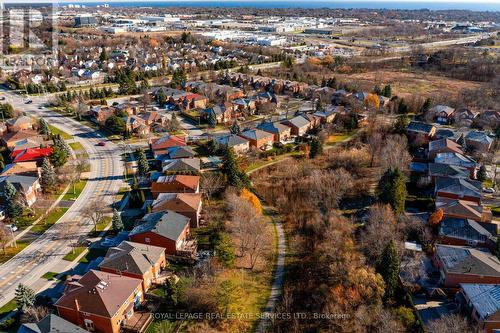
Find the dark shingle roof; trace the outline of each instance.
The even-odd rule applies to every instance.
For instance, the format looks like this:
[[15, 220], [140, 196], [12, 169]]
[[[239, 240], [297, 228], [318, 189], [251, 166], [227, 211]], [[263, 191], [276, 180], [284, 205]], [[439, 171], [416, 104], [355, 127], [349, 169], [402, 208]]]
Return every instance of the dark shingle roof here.
[[447, 272], [458, 274], [469, 274], [500, 277], [500, 263], [497, 257], [493, 255], [488, 251], [484, 251], [472, 248], [459, 246], [443, 245], [436, 245], [436, 253], [443, 264]]
[[428, 165], [429, 175], [432, 176], [439, 177], [462, 178], [468, 179], [471, 173], [466, 168], [454, 165], [445, 164], [439, 163], [429, 163]]
[[216, 141], [221, 144], [229, 147], [233, 147], [242, 144], [248, 143], [248, 140], [239, 136], [235, 134], [230, 134], [232, 135], [226, 135], [218, 137], [215, 138]]
[[436, 184], [435, 186], [436, 192], [441, 192], [452, 193], [461, 196], [469, 196], [476, 197], [480, 198], [482, 190], [482, 183], [478, 181], [468, 179], [456, 178], [438, 177], [436, 180]]
[[480, 223], [470, 219], [445, 218], [441, 221], [440, 226], [439, 235], [470, 241], [484, 242], [489, 239], [492, 241], [496, 241], [497, 229], [497, 225], [493, 223]]
[[408, 124], [407, 129], [407, 131], [417, 132], [422, 133], [429, 134], [434, 127], [433, 125], [421, 122], [413, 121], [412, 121]]
[[164, 248], [155, 246], [126, 241], [123, 241], [118, 247], [110, 248], [107, 253], [106, 256], [99, 266], [99, 268], [107, 268], [122, 272], [127, 272], [135, 274], [142, 275], [151, 269], [151, 268], [158, 260], [164, 251]]
[[25, 323], [18, 329], [17, 333], [86, 333], [87, 331], [69, 322], [64, 319], [53, 314], [49, 314], [37, 323]]
[[163, 212], [152, 213], [145, 215], [141, 221], [142, 223], [137, 226], [130, 232], [130, 236], [146, 232], [152, 232], [172, 240], [176, 241], [189, 223], [189, 218], [175, 212], [167, 210]]

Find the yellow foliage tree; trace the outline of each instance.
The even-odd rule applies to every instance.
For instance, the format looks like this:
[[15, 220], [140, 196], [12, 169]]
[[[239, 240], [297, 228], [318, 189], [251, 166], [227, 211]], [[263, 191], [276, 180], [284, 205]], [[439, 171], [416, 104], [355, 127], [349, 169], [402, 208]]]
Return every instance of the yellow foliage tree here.
[[255, 208], [258, 213], [262, 213], [262, 206], [260, 201], [258, 197], [247, 189], [246, 188], [241, 191], [240, 197], [243, 198], [251, 203]]
[[156, 39], [152, 38], [150, 39], [149, 40], [149, 46], [153, 48], [155, 48], [159, 46], [159, 42]]
[[308, 64], [317, 66], [321, 65], [322, 62], [321, 59], [320, 59], [316, 57], [312, 57], [308, 59], [307, 60]]
[[380, 105], [380, 101], [378, 96], [376, 94], [370, 93], [366, 98], [364, 102], [367, 107], [372, 107], [376, 109], [378, 109]]
[[334, 62], [334, 58], [330, 55], [326, 55], [323, 59], [322, 61], [324, 65], [329, 65], [333, 63]]
[[443, 218], [444, 214], [443, 210], [441, 208], [437, 210], [432, 214], [431, 215], [429, 219], [429, 225], [434, 226], [440, 225], [439, 224]]

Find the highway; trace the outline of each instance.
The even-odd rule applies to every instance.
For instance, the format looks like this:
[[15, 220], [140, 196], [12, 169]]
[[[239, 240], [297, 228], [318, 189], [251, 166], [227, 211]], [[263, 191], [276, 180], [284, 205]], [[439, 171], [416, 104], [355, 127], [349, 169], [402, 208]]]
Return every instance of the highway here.
[[56, 112], [39, 108], [46, 102], [45, 97], [32, 97], [33, 104], [25, 104], [21, 97], [5, 90], [0, 90], [0, 96], [6, 97], [6, 101], [11, 103], [15, 109], [25, 112], [29, 115], [44, 117], [48, 123], [73, 136], [75, 141], [80, 142], [88, 153], [91, 169], [89, 179], [85, 188], [78, 198], [58, 222], [22, 251], [5, 263], [0, 266], [0, 306], [4, 305], [14, 297], [15, 289], [19, 283], [31, 286], [45, 273], [60, 262], [65, 255], [72, 250], [70, 245], [76, 240], [91, 231], [93, 227], [92, 222], [82, 218], [82, 209], [92, 200], [98, 200], [108, 205], [113, 203], [116, 195], [123, 184], [123, 164], [120, 157], [120, 147], [108, 141], [104, 147], [97, 146], [97, 143], [104, 140], [104, 135], [72, 119], [62, 116]]

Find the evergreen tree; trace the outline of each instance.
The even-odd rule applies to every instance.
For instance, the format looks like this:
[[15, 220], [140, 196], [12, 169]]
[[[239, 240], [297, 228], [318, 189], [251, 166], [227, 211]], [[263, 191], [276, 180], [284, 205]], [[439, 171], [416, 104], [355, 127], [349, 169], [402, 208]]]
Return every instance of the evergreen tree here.
[[373, 93], [377, 95], [382, 95], [382, 91], [379, 85], [375, 85], [374, 90], [373, 88]]
[[39, 120], [39, 132], [44, 135], [48, 135], [50, 132], [50, 131], [49, 127], [47, 123], [43, 117], [42, 116]]
[[400, 260], [395, 245], [394, 240], [391, 240], [384, 250], [379, 264], [377, 270], [380, 274], [384, 280], [385, 284], [385, 296], [386, 300], [390, 300], [394, 298], [396, 290], [398, 286], [398, 280], [400, 269]]
[[396, 121], [393, 126], [394, 132], [400, 134], [406, 133], [405, 132], [409, 122], [409, 119], [407, 115], [401, 115], [399, 116], [398, 116]]
[[50, 161], [53, 166], [57, 168], [63, 166], [67, 161], [68, 156], [61, 146], [57, 145], [55, 145], [54, 144], [52, 153], [50, 156]]
[[392, 90], [391, 85], [385, 85], [381, 93], [382, 95], [383, 96], [389, 98], [392, 96]]
[[398, 106], [398, 113], [403, 114], [405, 114], [409, 112], [409, 107], [405, 100], [404, 99], [400, 99]]
[[7, 181], [3, 185], [3, 191], [2, 195], [6, 204], [6, 213], [9, 218], [14, 220], [21, 215], [23, 211], [23, 207], [19, 203], [17, 199], [17, 191], [13, 184]]
[[148, 174], [149, 170], [149, 164], [147, 158], [143, 149], [137, 149], [136, 152], [136, 154], [138, 162], [138, 171], [139, 175], [144, 176]]
[[228, 185], [241, 189], [249, 185], [249, 180], [247, 176], [244, 172], [240, 170], [237, 161], [236, 156], [233, 149], [230, 148], [225, 150], [225, 154], [223, 160], [222, 170], [226, 177]]
[[105, 122], [105, 126], [111, 131], [116, 134], [122, 134], [126, 131], [126, 127], [125, 120], [115, 115], [111, 115]]
[[421, 109], [421, 113], [424, 113], [428, 111], [432, 105], [432, 102], [430, 98], [427, 98], [424, 102]]
[[100, 55], [100, 61], [107, 61], [109, 59], [105, 48], [103, 47], [101, 52]]
[[379, 182], [377, 191], [378, 195], [380, 201], [390, 204], [394, 210], [396, 214], [400, 214], [404, 213], [405, 203], [407, 194], [406, 185], [406, 178], [402, 172], [397, 168], [395, 169], [389, 169], [384, 173]]
[[482, 182], [486, 180], [487, 178], [487, 171], [485, 165], [481, 165], [478, 171], [477, 175], [477, 179]]
[[232, 124], [230, 128], [230, 133], [233, 134], [239, 134], [241, 131], [241, 129], [237, 121], [235, 120]]
[[13, 184], [8, 181], [6, 181], [3, 190], [3, 196], [6, 200], [7, 201], [13, 201], [15, 198], [17, 194], [17, 191]]
[[48, 158], [44, 158], [42, 165], [41, 174], [40, 184], [44, 193], [46, 193], [52, 190], [56, 184], [56, 175], [52, 165], [51, 165], [49, 160]]
[[19, 284], [16, 289], [15, 292], [15, 299], [17, 306], [18, 309], [23, 312], [24, 311], [28, 308], [34, 305], [35, 301], [35, 292], [31, 289], [23, 284]]
[[217, 120], [215, 112], [212, 110], [209, 114], [208, 122], [210, 126], [210, 127], [214, 128], [217, 124]]
[[310, 142], [309, 144], [310, 148], [309, 153], [309, 158], [313, 159], [317, 156], [322, 154], [323, 150], [323, 145], [321, 141], [317, 138], [313, 138]]
[[226, 267], [230, 268], [234, 266], [235, 260], [236, 258], [234, 246], [230, 237], [226, 233], [221, 233], [218, 238], [217, 242], [215, 246], [215, 251], [218, 258], [221, 263]]
[[122, 221], [120, 213], [115, 209], [113, 210], [112, 225], [112, 229], [115, 231], [119, 231], [123, 230], [124, 226]]
[[66, 142], [67, 141], [63, 140], [59, 135], [52, 141], [54, 142], [54, 146], [56, 146], [60, 149], [65, 153], [67, 157], [71, 156], [72, 152], [72, 151], [70, 147]]

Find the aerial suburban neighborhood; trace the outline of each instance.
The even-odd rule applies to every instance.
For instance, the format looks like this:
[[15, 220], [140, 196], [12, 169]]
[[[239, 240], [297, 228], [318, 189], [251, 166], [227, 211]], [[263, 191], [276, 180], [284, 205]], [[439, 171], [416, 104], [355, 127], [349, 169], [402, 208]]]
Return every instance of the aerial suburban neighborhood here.
[[37, 333], [314, 332], [500, 333], [500, 94], [500, 8], [497, 3], [441, 2], [286, 2], [229, 0], [220, 2], [148, 2], [0, 3], [0, 332]]

